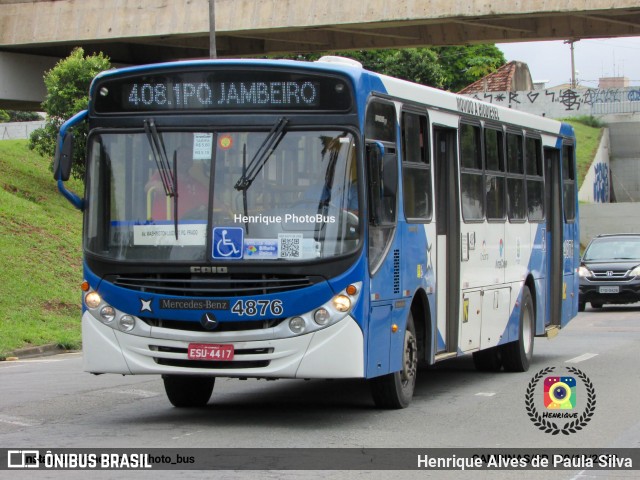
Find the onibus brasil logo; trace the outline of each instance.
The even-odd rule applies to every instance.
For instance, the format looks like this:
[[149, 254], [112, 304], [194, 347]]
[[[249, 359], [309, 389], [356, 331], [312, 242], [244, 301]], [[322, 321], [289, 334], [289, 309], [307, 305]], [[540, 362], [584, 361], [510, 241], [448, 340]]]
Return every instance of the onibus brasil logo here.
[[[591, 381], [584, 372], [574, 367], [567, 367], [567, 371], [572, 375], [552, 375], [556, 367], [548, 367], [539, 371], [530, 381], [525, 396], [525, 404], [528, 416], [535, 426], [546, 433], [556, 435], [560, 433], [567, 435], [582, 430], [591, 419], [595, 411], [596, 399], [595, 390]], [[578, 378], [586, 391], [586, 396], [584, 397], [578, 395]], [[543, 387], [542, 395], [536, 393], [536, 386], [543, 379]], [[545, 409], [540, 412], [536, 406], [543, 404]], [[556, 420], [566, 420], [563, 426], [559, 424]]]

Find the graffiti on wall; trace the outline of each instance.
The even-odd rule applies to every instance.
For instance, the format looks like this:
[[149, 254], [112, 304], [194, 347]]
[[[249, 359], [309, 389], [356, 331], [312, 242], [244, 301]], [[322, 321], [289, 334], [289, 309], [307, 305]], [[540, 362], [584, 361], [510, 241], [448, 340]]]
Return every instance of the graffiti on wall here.
[[615, 88], [609, 89], [570, 89], [525, 91], [515, 92], [479, 92], [472, 97], [489, 103], [494, 103], [511, 108], [516, 108], [522, 104], [533, 104], [545, 102], [558, 103], [564, 106], [566, 111], [578, 111], [584, 105], [592, 106], [601, 103], [613, 103], [636, 102], [640, 105], [640, 89]]
[[595, 176], [593, 184], [594, 202], [599, 203], [609, 203], [609, 165], [601, 162], [593, 165]]

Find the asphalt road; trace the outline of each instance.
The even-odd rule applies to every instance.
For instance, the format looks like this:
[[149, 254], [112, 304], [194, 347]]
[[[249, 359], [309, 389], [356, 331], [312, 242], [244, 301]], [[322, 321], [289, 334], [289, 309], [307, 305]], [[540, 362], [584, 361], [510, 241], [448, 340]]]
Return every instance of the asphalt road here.
[[[470, 356], [458, 358], [419, 372], [414, 401], [408, 409], [393, 411], [375, 410], [365, 381], [280, 381], [218, 379], [211, 402], [206, 408], [187, 410], [173, 408], [165, 396], [160, 378], [153, 376], [94, 376], [82, 372], [81, 352], [0, 363], [0, 448], [142, 448], [241, 447], [245, 448], [388, 447], [417, 448], [443, 447], [498, 448], [640, 448], [640, 371], [640, 305], [628, 307], [606, 307], [601, 311], [587, 309], [554, 339], [536, 338], [533, 363], [528, 373], [476, 373]], [[525, 407], [525, 394], [535, 374], [546, 367], [556, 367], [553, 374], [568, 375], [567, 367], [578, 368], [590, 381], [597, 398], [594, 414], [581, 431], [567, 435], [549, 435], [534, 425]], [[329, 471], [272, 471], [259, 474], [264, 478], [461, 478], [460, 472], [392, 471], [333, 472]], [[552, 478], [571, 479], [604, 478], [638, 478], [640, 472], [587, 471], [579, 469], [549, 472], [517, 472], [518, 478]], [[0, 478], [87, 478], [82, 472], [25, 472], [0, 470]], [[182, 478], [255, 478], [256, 472], [209, 472], [187, 471]], [[136, 478], [167, 478], [176, 476], [172, 471], [136, 472]], [[585, 382], [578, 379], [577, 410], [589, 400]], [[100, 478], [123, 478], [121, 471], [95, 472]], [[487, 478], [489, 472], [465, 472], [464, 478]], [[491, 472], [491, 478], [514, 478], [515, 472]], [[545, 411], [540, 397], [541, 382], [534, 398], [539, 410]]]

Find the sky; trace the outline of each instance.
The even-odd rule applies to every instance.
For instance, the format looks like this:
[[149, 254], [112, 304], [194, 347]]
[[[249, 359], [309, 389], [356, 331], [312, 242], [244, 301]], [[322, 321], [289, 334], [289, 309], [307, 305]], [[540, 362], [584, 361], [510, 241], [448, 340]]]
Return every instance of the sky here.
[[[628, 77], [632, 86], [640, 86], [640, 37], [622, 37], [611, 39], [605, 39], [581, 40], [574, 43], [575, 66], [577, 82], [586, 87], [596, 88], [600, 77], [624, 76]], [[571, 79], [571, 57], [570, 46], [562, 41], [496, 44], [503, 52], [507, 61], [515, 60], [527, 63], [534, 82], [548, 80], [547, 87], [570, 83]]]

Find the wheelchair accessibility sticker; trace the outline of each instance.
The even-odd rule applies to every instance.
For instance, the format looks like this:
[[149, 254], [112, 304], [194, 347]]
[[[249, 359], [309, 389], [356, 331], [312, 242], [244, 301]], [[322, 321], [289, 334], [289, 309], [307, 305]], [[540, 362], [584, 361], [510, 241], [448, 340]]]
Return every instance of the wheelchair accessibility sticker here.
[[215, 227], [213, 230], [213, 248], [212, 257], [218, 259], [240, 259], [243, 257], [244, 235], [244, 231], [242, 228], [234, 227]]

